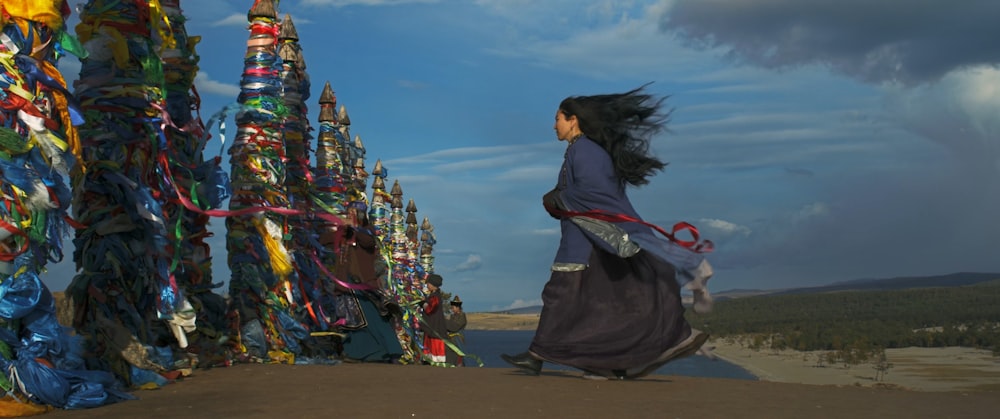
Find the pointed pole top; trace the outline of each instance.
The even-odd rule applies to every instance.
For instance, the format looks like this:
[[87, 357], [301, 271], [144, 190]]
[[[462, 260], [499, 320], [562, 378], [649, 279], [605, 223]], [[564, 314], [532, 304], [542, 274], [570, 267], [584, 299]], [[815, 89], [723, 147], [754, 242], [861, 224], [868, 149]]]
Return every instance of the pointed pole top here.
[[355, 137], [354, 142], [354, 146], [363, 152], [364, 150], [365, 152], [365, 148], [361, 140], [361, 136], [356, 134]]
[[350, 119], [347, 112], [346, 107], [342, 104], [338, 112], [338, 116], [337, 118], [341, 125], [350, 125]]
[[329, 122], [333, 123], [336, 122], [335, 109], [337, 101], [334, 91], [333, 91], [329, 81], [326, 81], [319, 99], [320, 107], [319, 121], [324, 122]]
[[336, 99], [335, 94], [333, 90], [329, 81], [327, 81], [324, 86], [319, 99], [319, 103], [324, 104], [336, 104]]
[[372, 174], [378, 177], [382, 177], [383, 172], [384, 170], [380, 159], [379, 158], [376, 162], [376, 163], [372, 172]]
[[284, 19], [281, 24], [278, 39], [281, 40], [287, 40], [298, 41], [299, 37], [296, 29], [290, 14], [286, 13]]
[[432, 231], [433, 227], [429, 221], [428, 217], [424, 217], [420, 228], [423, 230]]
[[403, 193], [400, 185], [399, 184], [398, 180], [395, 180], [392, 188], [390, 192], [391, 196], [397, 197], [395, 196], [401, 197]]
[[296, 48], [294, 48], [286, 44], [281, 44], [283, 45], [279, 45], [279, 55], [281, 58], [283, 63], [294, 63], [298, 68], [301, 60], [301, 56]]
[[[406, 206], [406, 211], [410, 213], [414, 213], [418, 211], [413, 199], [411, 198], [408, 203], [407, 208]], [[414, 217], [414, 223], [416, 222]]]
[[252, 21], [254, 17], [261, 17], [265, 18], [276, 19], [277, 15], [276, 9], [273, 0], [256, 0], [254, 4], [248, 13], [248, 19]]

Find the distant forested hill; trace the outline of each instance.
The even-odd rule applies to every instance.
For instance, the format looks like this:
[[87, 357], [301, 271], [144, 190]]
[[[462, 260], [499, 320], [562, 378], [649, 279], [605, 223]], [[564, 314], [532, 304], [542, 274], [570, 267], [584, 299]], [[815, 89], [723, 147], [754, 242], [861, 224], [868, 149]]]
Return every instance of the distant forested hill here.
[[[802, 287], [766, 290], [756, 289], [735, 289], [712, 292], [717, 302], [721, 301], [767, 295], [800, 294], [822, 293], [840, 291], [898, 290], [916, 288], [941, 287], [953, 287], [973, 285], [994, 281], [1000, 281], [1000, 273], [953, 273], [944, 275], [912, 277], [902, 277], [878, 279], [862, 279], [840, 282], [822, 286], [812, 287]], [[541, 312], [541, 306], [531, 306], [514, 309], [502, 310], [493, 312], [508, 314], [536, 314]]]
[[817, 287], [799, 288], [784, 290], [775, 294], [793, 294], [840, 291], [887, 290], [896, 290], [918, 288], [941, 287], [955, 287], [973, 285], [994, 281], [1000, 281], [1000, 273], [954, 273], [945, 275], [914, 277], [900, 277], [884, 279], [864, 279], [848, 281]]
[[833, 283], [826, 285], [810, 287], [796, 287], [780, 289], [763, 290], [759, 289], [743, 289], [725, 290], [713, 292], [717, 300], [723, 300], [763, 295], [794, 294], [802, 294], [841, 291], [884, 290], [894, 290], [916, 288], [965, 286], [1000, 280], [1000, 273], [975, 273], [963, 272], [942, 275], [901, 277], [874, 279], [860, 279]]
[[705, 330], [718, 337], [733, 335], [756, 335], [769, 346], [778, 349], [788, 348], [802, 350], [838, 350], [853, 346], [892, 348], [914, 346], [932, 347], [947, 346], [964, 346], [1000, 350], [1000, 281], [997, 274], [956, 274], [938, 277], [903, 278], [875, 281], [855, 281], [835, 285], [718, 301], [713, 312], [701, 315], [689, 311], [686, 315], [694, 327]]

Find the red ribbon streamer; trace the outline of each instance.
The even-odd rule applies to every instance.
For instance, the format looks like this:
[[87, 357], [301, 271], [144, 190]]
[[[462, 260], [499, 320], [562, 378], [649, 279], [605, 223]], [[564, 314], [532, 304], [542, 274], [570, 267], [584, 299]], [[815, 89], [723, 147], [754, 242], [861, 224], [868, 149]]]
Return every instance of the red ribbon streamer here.
[[[697, 253], [711, 253], [714, 249], [714, 243], [709, 240], [700, 240], [700, 235], [696, 227], [689, 223], [685, 222], [679, 222], [674, 225], [670, 233], [661, 227], [624, 214], [616, 214], [600, 210], [591, 210], [583, 212], [558, 210], [549, 206], [545, 206], [546, 210], [551, 214], [558, 217], [567, 217], [580, 216], [614, 223], [627, 222], [635, 222], [652, 228], [673, 242]], [[687, 230], [692, 236], [693, 240], [681, 240], [676, 237], [676, 233]]]

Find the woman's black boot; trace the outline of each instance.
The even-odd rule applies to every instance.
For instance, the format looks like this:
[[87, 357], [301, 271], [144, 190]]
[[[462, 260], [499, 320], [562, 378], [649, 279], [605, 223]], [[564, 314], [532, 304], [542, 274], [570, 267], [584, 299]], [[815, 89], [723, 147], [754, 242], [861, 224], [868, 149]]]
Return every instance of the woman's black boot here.
[[542, 361], [533, 357], [527, 352], [523, 352], [523, 353], [511, 356], [506, 354], [501, 354], [501, 358], [510, 364], [532, 375], [539, 375], [542, 367]]

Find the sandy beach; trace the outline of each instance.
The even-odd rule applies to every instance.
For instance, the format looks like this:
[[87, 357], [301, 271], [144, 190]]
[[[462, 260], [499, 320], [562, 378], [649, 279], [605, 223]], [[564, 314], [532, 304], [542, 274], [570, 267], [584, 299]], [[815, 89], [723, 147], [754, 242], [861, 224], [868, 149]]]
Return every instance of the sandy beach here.
[[[755, 351], [738, 344], [736, 339], [713, 339], [705, 346], [713, 348], [713, 354], [719, 358], [740, 366], [763, 381], [786, 383], [892, 388], [926, 391], [981, 391], [1000, 392], [1000, 357], [994, 357], [990, 351], [961, 347], [937, 348], [910, 348], [888, 349], [886, 353], [888, 361], [892, 366], [882, 381], [875, 381], [876, 370], [870, 362], [848, 367], [841, 365], [823, 365], [817, 360], [826, 355], [824, 351], [804, 352], [789, 350], [781, 351], [763, 350]], [[481, 330], [533, 330], [537, 324], [538, 314], [469, 313], [469, 328]]]
[[886, 350], [887, 361], [893, 366], [882, 380], [875, 381], [876, 370], [871, 362], [850, 366], [821, 364], [817, 361], [824, 355], [824, 351], [803, 352], [787, 350], [783, 351], [762, 350], [754, 351], [723, 339], [713, 339], [706, 345], [714, 348], [713, 353], [720, 358], [740, 366], [764, 381], [824, 385], [849, 385], [869, 387], [884, 387], [923, 391], [979, 391], [1000, 392], [1000, 357], [994, 357], [990, 351], [961, 347], [933, 348], [903, 348]]
[[467, 318], [468, 322], [467, 329], [472, 330], [533, 330], [537, 329], [539, 314], [511, 314], [489, 313], [467, 313]]

